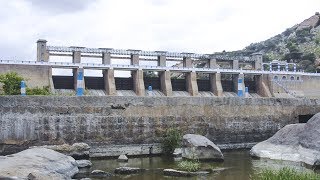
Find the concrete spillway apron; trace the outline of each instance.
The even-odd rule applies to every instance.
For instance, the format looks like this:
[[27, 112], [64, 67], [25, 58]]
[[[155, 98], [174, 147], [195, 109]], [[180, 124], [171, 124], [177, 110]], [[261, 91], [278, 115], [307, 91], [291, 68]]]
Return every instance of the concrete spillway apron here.
[[77, 91], [76, 95], [79, 96], [83, 96], [84, 92], [84, 81], [83, 83], [84, 77], [83, 79], [84, 74], [83, 67], [79, 66], [79, 68], [77, 78]]

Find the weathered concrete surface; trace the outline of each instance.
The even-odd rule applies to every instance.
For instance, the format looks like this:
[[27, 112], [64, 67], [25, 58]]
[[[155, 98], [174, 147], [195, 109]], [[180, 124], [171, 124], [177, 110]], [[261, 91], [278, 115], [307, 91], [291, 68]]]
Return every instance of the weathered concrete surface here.
[[320, 130], [320, 113], [318, 113], [305, 124], [292, 124], [286, 126], [280, 130], [273, 136], [267, 140], [257, 144], [252, 148], [250, 152], [252, 156], [274, 159], [294, 161], [299, 162], [303, 162], [309, 165], [319, 167], [320, 165], [320, 143], [319, 139], [320, 135], [319, 128]]
[[[320, 85], [319, 80], [320, 82], [320, 77], [314, 76], [303, 76], [297, 75], [299, 76], [280, 75], [269, 75], [265, 77], [265, 82], [268, 82], [268, 86], [270, 90], [272, 95], [275, 97], [279, 97], [279, 94], [286, 94], [288, 93], [284, 90], [286, 89], [290, 93], [297, 97], [314, 98], [320, 98]], [[281, 80], [277, 83], [273, 80], [276, 76], [279, 78], [277, 79], [281, 79], [285, 76], [286, 80]], [[294, 81], [289, 79], [294, 78]], [[281, 86], [278, 85], [280, 84]]]
[[[174, 127], [179, 128], [183, 134], [194, 133], [203, 135], [216, 144], [231, 144], [260, 142], [270, 137], [285, 125], [298, 122], [298, 115], [315, 114], [320, 111], [320, 100], [314, 99], [292, 99], [258, 98], [188, 97], [130, 97], [110, 96], [102, 97], [86, 96], [82, 97], [38, 96], [28, 97], [14, 96], [0, 96], [0, 153], [7, 153], [12, 152], [36, 145], [57, 144], [83, 142], [88, 143], [91, 147], [90, 151], [94, 151], [99, 147], [123, 144], [151, 144], [160, 142], [161, 137], [168, 127]], [[149, 146], [145, 151], [150, 151]]]
[[205, 137], [200, 135], [194, 134], [187, 134], [183, 136], [182, 141], [182, 157], [185, 158], [189, 159], [208, 160], [223, 160], [224, 158], [222, 153], [220, 149], [211, 141]]
[[69, 179], [79, 171], [76, 162], [72, 157], [64, 155], [55, 151], [43, 148], [35, 148], [29, 149], [12, 155], [6, 156], [0, 156], [0, 176], [11, 177], [27, 178], [30, 174], [36, 179]]
[[26, 79], [27, 86], [31, 88], [37, 87], [50, 86], [52, 82], [51, 73], [51, 67], [47, 66], [38, 66], [14, 65], [3, 65], [3, 63], [0, 67], [0, 74], [2, 74], [10, 72], [15, 72], [21, 76]]

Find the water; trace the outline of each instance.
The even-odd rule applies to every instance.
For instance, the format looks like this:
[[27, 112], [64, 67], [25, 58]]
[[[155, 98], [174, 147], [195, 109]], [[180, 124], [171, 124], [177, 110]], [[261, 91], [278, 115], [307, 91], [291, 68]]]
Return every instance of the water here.
[[[272, 160], [264, 159], [252, 159], [249, 154], [249, 150], [240, 150], [236, 151], [231, 151], [223, 152], [225, 158], [225, 162], [212, 162], [202, 163], [202, 168], [229, 168], [224, 171], [203, 176], [191, 177], [173, 177], [163, 176], [162, 169], [169, 168], [177, 168], [177, 163], [179, 160], [173, 158], [159, 157], [152, 157], [130, 158], [127, 163], [116, 162], [118, 161], [114, 159], [104, 160], [92, 159], [93, 166], [91, 167], [90, 171], [97, 169], [113, 173], [114, 169], [123, 166], [132, 167], [136, 167], [148, 169], [145, 173], [141, 174], [131, 175], [117, 175], [107, 179], [117, 180], [121, 179], [134, 180], [155, 180], [166, 179], [185, 180], [183, 179], [192, 180], [203, 180], [207, 179], [224, 180], [248, 180], [253, 173], [261, 170], [266, 168], [277, 169], [284, 167], [288, 167], [293, 168], [299, 171], [307, 172], [312, 170], [305, 168], [302, 164], [293, 162]], [[320, 173], [318, 170], [317, 173]]]

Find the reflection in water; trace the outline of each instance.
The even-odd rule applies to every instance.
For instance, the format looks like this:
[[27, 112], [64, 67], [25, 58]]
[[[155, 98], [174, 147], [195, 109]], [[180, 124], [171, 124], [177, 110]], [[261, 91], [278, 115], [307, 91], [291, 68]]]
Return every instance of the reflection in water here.
[[277, 169], [284, 167], [290, 167], [300, 171], [312, 171], [309, 169], [307, 169], [300, 164], [291, 162], [284, 161], [280, 161], [264, 159], [256, 160], [251, 158], [248, 150], [239, 150], [237, 151], [233, 151], [223, 152], [225, 158], [225, 162], [214, 162], [202, 163], [202, 169], [211, 168], [230, 168], [226, 170], [218, 173], [214, 173], [206, 176], [190, 177], [191, 178], [181, 177], [166, 177], [162, 175], [162, 169], [167, 168], [176, 168], [179, 160], [174, 160], [174, 158], [156, 157], [130, 158], [128, 163], [118, 162], [114, 159], [110, 160], [92, 160], [93, 166], [90, 170], [91, 171], [95, 169], [104, 170], [104, 171], [113, 173], [114, 169], [123, 166], [144, 168], [149, 170], [142, 174], [125, 176], [123, 175], [115, 176], [109, 179], [116, 180], [120, 179], [137, 180], [151, 180], [170, 179], [185, 180], [183, 179], [192, 180], [203, 180], [207, 179], [226, 180], [248, 180], [253, 173], [261, 170], [266, 168]]

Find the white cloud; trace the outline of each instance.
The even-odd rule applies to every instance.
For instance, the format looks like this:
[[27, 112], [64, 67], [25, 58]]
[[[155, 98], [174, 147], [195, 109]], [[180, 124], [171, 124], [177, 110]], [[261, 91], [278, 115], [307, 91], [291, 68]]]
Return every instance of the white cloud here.
[[161, 50], [208, 53], [225, 50], [229, 51], [241, 49], [253, 42], [261, 41], [275, 35], [313, 15], [320, 6], [320, 0], [298, 1], [286, 1], [270, 0], [266, 1], [246, 0], [239, 1], [235, 0], [200, 0], [196, 1], [188, 0], [110, 0], [84, 1], [79, 5], [70, 4], [71, 0], [54, 1], [61, 4], [49, 4], [50, 0], [45, 1], [31, 0], [26, 1], [20, 0], [0, 0], [0, 58], [35, 59], [36, 53], [35, 48], [37, 39], [42, 38], [47, 39], [49, 45], [63, 45], [68, 46], [73, 45], [91, 47], [108, 47], [128, 49]]

